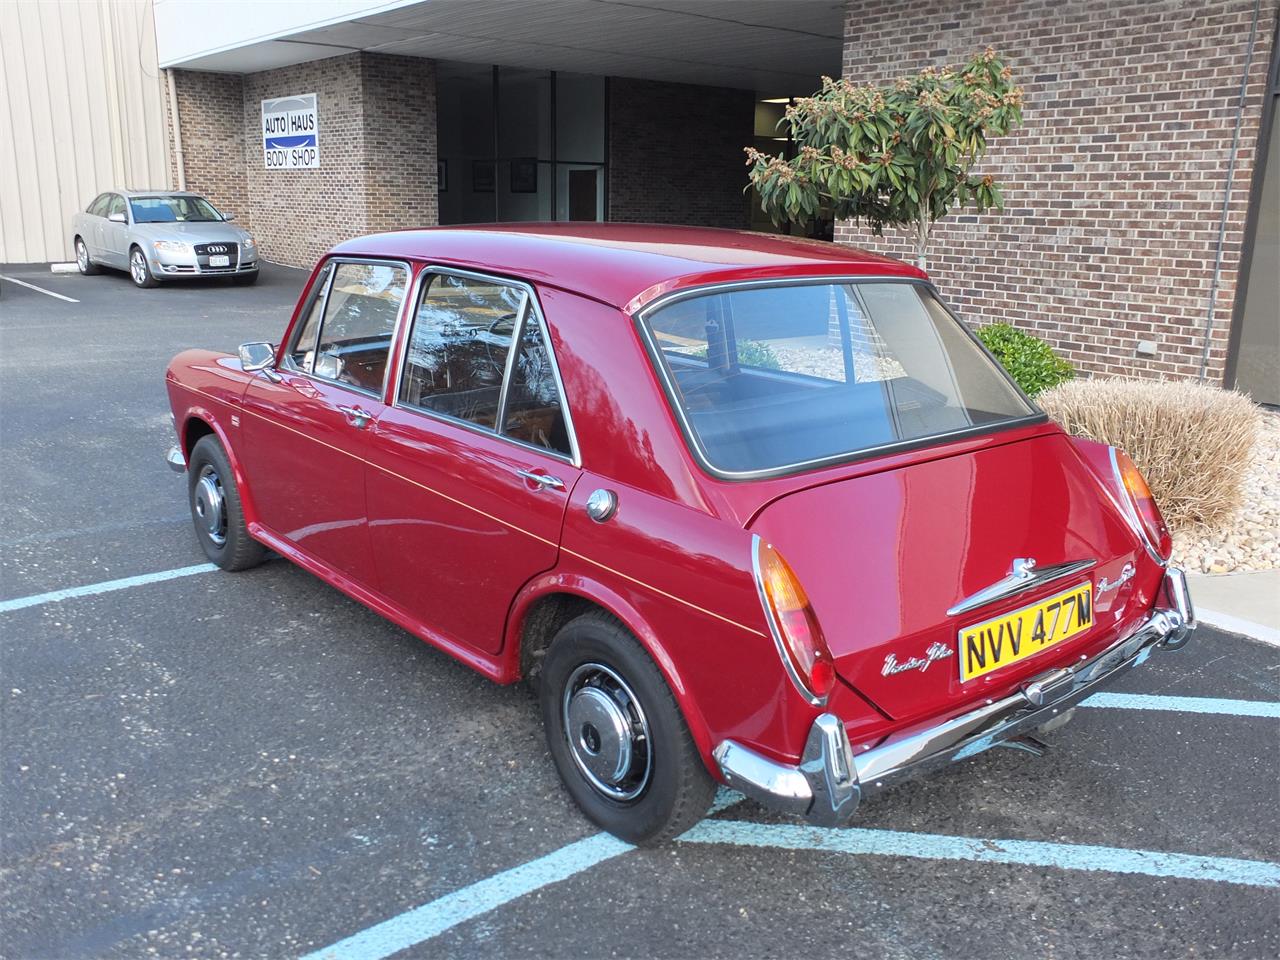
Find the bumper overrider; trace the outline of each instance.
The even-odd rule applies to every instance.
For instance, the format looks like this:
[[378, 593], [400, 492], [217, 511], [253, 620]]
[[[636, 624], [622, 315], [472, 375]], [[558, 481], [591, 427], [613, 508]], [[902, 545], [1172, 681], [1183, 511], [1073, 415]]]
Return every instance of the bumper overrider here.
[[1196, 624], [1185, 577], [1179, 568], [1167, 568], [1158, 606], [1138, 628], [1089, 660], [1037, 676], [1023, 684], [1017, 693], [926, 729], [909, 732], [855, 756], [842, 721], [828, 712], [819, 716], [812, 725], [798, 767], [778, 763], [731, 739], [720, 743], [712, 753], [727, 784], [760, 803], [824, 826], [842, 825], [851, 818], [861, 801], [905, 780], [917, 777], [1031, 733], [1060, 717], [1109, 680], [1144, 662], [1154, 649], [1173, 650], [1186, 645]]

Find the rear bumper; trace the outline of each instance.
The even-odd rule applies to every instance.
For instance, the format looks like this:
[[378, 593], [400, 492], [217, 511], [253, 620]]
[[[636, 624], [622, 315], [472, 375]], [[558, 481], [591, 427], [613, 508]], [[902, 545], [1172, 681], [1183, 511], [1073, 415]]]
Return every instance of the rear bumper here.
[[799, 766], [779, 764], [730, 739], [720, 743], [712, 753], [727, 784], [765, 805], [829, 826], [844, 824], [852, 817], [860, 802], [900, 782], [930, 772], [1036, 730], [1075, 706], [1112, 678], [1144, 662], [1154, 649], [1174, 650], [1186, 644], [1196, 623], [1183, 571], [1170, 567], [1166, 572], [1160, 604], [1138, 628], [1086, 662], [1045, 673], [1023, 684], [1017, 693], [931, 727], [905, 734], [855, 756], [841, 720], [826, 712], [813, 722]]

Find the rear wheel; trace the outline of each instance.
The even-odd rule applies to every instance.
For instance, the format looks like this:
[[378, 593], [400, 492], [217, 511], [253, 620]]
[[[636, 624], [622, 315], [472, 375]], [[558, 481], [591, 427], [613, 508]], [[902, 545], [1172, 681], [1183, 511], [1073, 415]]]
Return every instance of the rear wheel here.
[[631, 843], [650, 845], [678, 836], [704, 817], [716, 790], [673, 696], [658, 668], [632, 634], [613, 617], [601, 611], [582, 615], [561, 628], [549, 647], [541, 672], [540, 697], [549, 750], [568, 791], [589, 818], [609, 832]]
[[212, 435], [206, 435], [196, 443], [189, 458], [187, 472], [190, 508], [197, 537], [209, 561], [228, 571], [244, 570], [261, 563], [266, 553], [265, 547], [250, 536], [247, 530], [239, 494], [228, 458], [218, 439]]
[[137, 287], [144, 288], [149, 288], [157, 286], [158, 282], [153, 275], [145, 256], [139, 246], [135, 246], [130, 249], [129, 262], [129, 270], [131, 278]]
[[77, 236], [75, 239], [74, 244], [77, 266], [81, 274], [87, 276], [97, 275], [100, 272], [98, 267], [92, 262], [86, 245], [82, 238]]

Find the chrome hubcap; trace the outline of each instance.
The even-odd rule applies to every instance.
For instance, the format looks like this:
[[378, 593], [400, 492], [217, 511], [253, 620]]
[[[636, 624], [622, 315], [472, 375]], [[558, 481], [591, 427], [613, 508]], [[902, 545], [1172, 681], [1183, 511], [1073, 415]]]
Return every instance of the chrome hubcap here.
[[201, 470], [193, 489], [193, 508], [198, 522], [213, 543], [219, 547], [226, 543], [227, 527], [224, 505], [225, 501], [223, 488], [216, 470], [210, 465], [205, 465]]
[[643, 710], [633, 692], [615, 671], [599, 663], [587, 663], [578, 667], [570, 677], [563, 696], [562, 709], [564, 728], [571, 754], [580, 771], [594, 788], [608, 798], [619, 801], [633, 800], [647, 788], [652, 769], [649, 728]]
[[77, 262], [79, 267], [83, 272], [89, 266], [88, 259], [87, 250], [83, 242], [77, 242], [76, 249]]
[[131, 270], [133, 278], [137, 283], [145, 282], [147, 270], [145, 260], [140, 252], [135, 251], [131, 258]]

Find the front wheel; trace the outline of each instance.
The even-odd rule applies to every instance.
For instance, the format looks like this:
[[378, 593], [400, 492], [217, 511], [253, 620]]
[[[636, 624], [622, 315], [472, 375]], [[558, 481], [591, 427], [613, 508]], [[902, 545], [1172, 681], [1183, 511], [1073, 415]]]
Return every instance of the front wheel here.
[[140, 247], [134, 246], [130, 252], [129, 261], [130, 275], [135, 285], [141, 288], [149, 288], [157, 286], [158, 282], [153, 275], [145, 256]]
[[187, 471], [190, 508], [198, 540], [210, 561], [227, 571], [244, 570], [261, 563], [266, 553], [266, 548], [249, 535], [244, 517], [240, 496], [227, 455], [215, 435], [206, 435], [196, 443], [189, 458]]
[[603, 611], [584, 614], [564, 626], [553, 639], [543, 664], [540, 687], [541, 710], [550, 752], [568, 791], [590, 819], [622, 840], [648, 846], [680, 835], [704, 817], [716, 790], [665, 679], [642, 646], [620, 622]]

